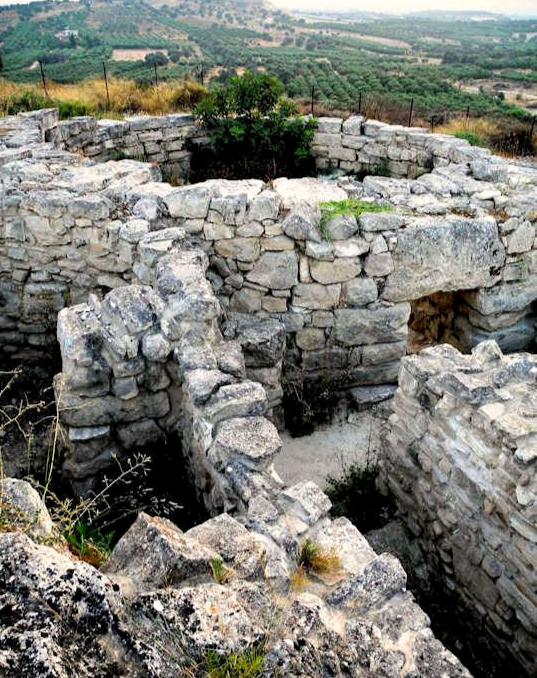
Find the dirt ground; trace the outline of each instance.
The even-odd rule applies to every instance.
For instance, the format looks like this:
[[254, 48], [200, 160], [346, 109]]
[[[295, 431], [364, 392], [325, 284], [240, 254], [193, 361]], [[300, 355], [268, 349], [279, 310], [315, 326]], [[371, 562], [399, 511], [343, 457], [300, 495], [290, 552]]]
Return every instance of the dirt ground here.
[[275, 469], [285, 483], [290, 485], [309, 479], [324, 489], [328, 476], [337, 478], [343, 475], [345, 469], [352, 465], [366, 466], [367, 462], [375, 464], [377, 459], [380, 447], [380, 431], [382, 419], [367, 411], [365, 412], [354, 412], [345, 417], [339, 417], [331, 424], [320, 427], [310, 435], [294, 439], [286, 430], [282, 434], [283, 448], [275, 462]]

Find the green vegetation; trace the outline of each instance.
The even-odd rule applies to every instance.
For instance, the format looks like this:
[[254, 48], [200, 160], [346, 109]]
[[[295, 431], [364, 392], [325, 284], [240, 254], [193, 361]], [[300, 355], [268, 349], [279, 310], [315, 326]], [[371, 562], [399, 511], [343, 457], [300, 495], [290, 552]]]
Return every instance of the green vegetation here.
[[262, 647], [237, 653], [231, 653], [222, 655], [213, 650], [209, 650], [205, 655], [202, 662], [200, 675], [204, 678], [260, 678], [263, 674], [263, 664], [265, 656], [265, 649]]
[[329, 201], [320, 203], [321, 213], [321, 219], [319, 225], [320, 232], [326, 242], [330, 242], [330, 235], [327, 226], [328, 222], [334, 217], [340, 215], [351, 215], [358, 219], [360, 215], [366, 212], [387, 212], [392, 210], [391, 206], [386, 204], [359, 200], [350, 198], [342, 201]]
[[78, 521], [74, 525], [72, 530], [64, 534], [70, 550], [81, 559], [97, 567], [109, 558], [112, 550], [112, 545], [115, 535], [114, 531], [103, 534], [96, 528], [86, 523]]
[[319, 573], [328, 573], [338, 568], [340, 564], [339, 556], [332, 550], [326, 550], [319, 544], [310, 538], [306, 538], [301, 544], [297, 556], [297, 566], [308, 572]]
[[331, 513], [333, 517], [346, 517], [364, 533], [382, 527], [392, 516], [393, 511], [389, 498], [381, 494], [377, 488], [378, 469], [368, 465], [364, 468], [357, 465], [352, 465], [345, 469], [341, 477], [328, 477], [325, 492], [332, 502]]
[[241, 76], [235, 76], [224, 86], [213, 87], [195, 108], [194, 112], [198, 120], [206, 126], [211, 144], [197, 149], [192, 164], [193, 180], [197, 181], [217, 177], [232, 179], [255, 177], [267, 180], [280, 176], [298, 176], [310, 174], [315, 170], [309, 151], [315, 128], [315, 120], [305, 120], [297, 115], [293, 103], [282, 98], [283, 88], [277, 78], [261, 73], [246, 72]]
[[316, 105], [353, 109], [362, 95], [362, 109], [371, 117], [383, 117], [402, 122], [408, 119], [408, 104], [413, 97], [415, 118], [427, 119], [434, 113], [441, 125], [449, 112], [464, 112], [469, 105], [473, 115], [528, 115], [520, 106], [537, 97], [537, 21], [528, 19], [509, 19], [498, 15], [494, 21], [473, 21], [462, 15], [382, 17], [378, 15], [333, 15], [313, 22], [257, 2], [222, 0], [177, 0], [162, 4], [136, 0], [91, 0], [57, 3], [51, 1], [0, 7], [0, 18], [4, 76], [18, 82], [40, 82], [38, 60], [42, 60], [47, 78], [60, 83], [77, 82], [89, 77], [102, 77], [102, 62], [106, 62], [109, 75], [133, 79], [139, 83], [154, 83], [156, 64], [159, 81], [192, 78], [226, 82], [240, 70], [263, 70], [280, 78], [288, 97], [309, 101], [314, 86]]
[[233, 575], [233, 571], [225, 565], [220, 557], [216, 557], [211, 560], [210, 565], [213, 577], [216, 582], [220, 584], [225, 584], [231, 579]]
[[483, 140], [480, 136], [473, 132], [469, 131], [458, 131], [453, 135], [458, 138], [467, 140], [472, 146], [484, 146], [485, 144]]

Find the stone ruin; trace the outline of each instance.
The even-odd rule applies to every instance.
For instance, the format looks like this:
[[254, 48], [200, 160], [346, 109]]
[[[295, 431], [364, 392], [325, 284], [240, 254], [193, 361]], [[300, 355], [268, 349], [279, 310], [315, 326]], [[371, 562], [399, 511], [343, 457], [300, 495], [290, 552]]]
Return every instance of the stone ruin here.
[[[0, 595], [11, 611], [0, 637], [0, 665], [6, 675], [69, 676], [71, 659], [84, 651], [87, 675], [175, 676], [185, 656], [199, 657], [209, 649], [237, 651], [268, 639], [264, 676], [466, 676], [470, 673], [437, 641], [407, 588], [405, 571], [392, 555], [377, 555], [347, 518], [329, 519], [330, 500], [311, 481], [285, 488], [272, 466], [281, 446], [283, 384], [293, 380], [328, 381], [366, 404], [380, 386], [398, 386], [384, 434], [380, 475], [429, 564], [483, 622], [485, 631], [528, 677], [535, 669], [537, 598], [535, 587], [535, 458], [537, 454], [537, 362], [534, 356], [537, 288], [537, 167], [506, 160], [454, 138], [355, 118], [319, 120], [313, 150], [319, 168], [351, 172], [385, 165], [392, 176], [340, 177], [336, 180], [214, 181], [180, 187], [161, 182], [161, 168], [179, 178], [188, 172], [187, 139], [205, 138], [188, 115], [98, 122], [88, 117], [59, 123], [54, 109], [3, 119], [0, 140], [0, 344], [4, 363], [38, 357], [58, 341], [63, 363], [54, 388], [68, 439], [62, 468], [79, 494], [90, 491], [97, 477], [142, 444], [175, 438], [210, 520], [184, 533], [167, 521], [141, 514], [100, 572], [41, 543], [51, 529], [45, 509], [20, 481], [3, 480], [4, 495], [40, 514], [38, 542], [21, 533], [1, 534], [0, 572], [12, 582]], [[289, 588], [298, 546], [307, 536], [339, 553], [342, 567], [335, 575], [319, 576], [302, 594]], [[333, 218], [320, 230], [320, 202], [351, 198], [390, 205], [391, 211]], [[224, 586], [213, 581], [209, 564], [218, 555], [236, 575]], [[49, 608], [84, 632], [74, 638]], [[115, 159], [121, 154], [150, 160]]]

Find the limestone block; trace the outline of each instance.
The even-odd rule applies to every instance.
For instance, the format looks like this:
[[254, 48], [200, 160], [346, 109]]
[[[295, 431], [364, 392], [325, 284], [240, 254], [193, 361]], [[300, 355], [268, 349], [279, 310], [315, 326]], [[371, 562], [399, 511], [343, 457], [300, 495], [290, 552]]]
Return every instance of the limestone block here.
[[382, 344], [375, 344], [368, 346], [363, 346], [362, 351], [362, 365], [370, 365], [387, 362], [391, 362], [405, 355], [407, 350], [407, 342], [405, 341]]
[[204, 236], [206, 240], [215, 240], [230, 239], [235, 236], [235, 229], [228, 225], [208, 222], [204, 222], [203, 229]]
[[334, 261], [334, 249], [332, 244], [325, 241], [319, 242], [315, 242], [307, 241], [305, 250], [307, 257], [317, 260], [324, 261]]
[[331, 502], [315, 483], [308, 481], [304, 481], [286, 489], [279, 495], [286, 509], [289, 514], [297, 517], [308, 525], [312, 526], [327, 514], [331, 507]]
[[278, 217], [282, 201], [281, 197], [275, 192], [267, 189], [255, 197], [250, 203], [248, 209], [247, 216], [249, 220], [262, 222], [266, 219], [277, 219]]
[[507, 237], [507, 252], [510, 254], [514, 254], [526, 252], [532, 248], [535, 238], [535, 228], [529, 221], [525, 221], [517, 227], [516, 230]]
[[[170, 408], [168, 395], [164, 391], [148, 394], [141, 394], [135, 398], [125, 401], [111, 396], [107, 396], [94, 399], [81, 397], [64, 391], [61, 396], [61, 402], [60, 406], [62, 421], [71, 426], [99, 426], [114, 423], [119, 423], [135, 421], [145, 418], [160, 418], [168, 414]], [[59, 393], [56, 379], [55, 384], [56, 393]]]
[[362, 136], [362, 126], [365, 120], [364, 116], [352, 116], [343, 122], [342, 129], [343, 135], [356, 136]]
[[360, 229], [365, 232], [392, 231], [401, 228], [405, 222], [405, 218], [401, 215], [388, 212], [364, 212], [359, 218]]
[[169, 213], [171, 217], [180, 217], [188, 219], [206, 218], [208, 213], [212, 195], [212, 190], [202, 183], [198, 185], [180, 187], [164, 196], [163, 200], [168, 209]]
[[341, 118], [331, 117], [322, 117], [317, 120], [317, 132], [323, 134], [337, 134], [341, 132], [343, 120]]
[[338, 240], [346, 240], [355, 234], [358, 229], [358, 225], [354, 215], [337, 215], [329, 219], [325, 224], [325, 228], [329, 235], [331, 241]]
[[315, 242], [321, 242], [321, 235], [319, 231], [319, 226], [321, 214], [318, 206], [310, 204], [306, 202], [300, 202], [295, 204], [289, 213], [282, 222], [282, 227], [285, 234], [291, 238], [298, 240], [311, 240]]
[[323, 348], [325, 344], [325, 332], [321, 329], [311, 327], [298, 330], [296, 336], [296, 342], [298, 347], [307, 351], [311, 351]]
[[309, 309], [318, 310], [330, 310], [336, 307], [339, 303], [341, 291], [341, 284], [325, 285], [318, 283], [300, 283], [293, 288], [292, 303], [296, 306]]
[[26, 532], [38, 540], [52, 537], [54, 527], [48, 510], [38, 493], [27, 481], [11, 478], [2, 478], [0, 482], [0, 494], [3, 512], [8, 515], [3, 520], [9, 519], [12, 523], [11, 527], [14, 531], [18, 529]]
[[348, 281], [360, 275], [361, 271], [361, 263], [359, 259], [351, 258], [341, 258], [332, 262], [313, 260], [310, 263], [310, 273], [314, 281], [327, 285]]
[[240, 226], [244, 221], [246, 212], [247, 200], [247, 194], [244, 193], [227, 196], [211, 198], [210, 209], [215, 211], [220, 214], [224, 223], [229, 225]]
[[264, 310], [270, 313], [285, 313], [287, 310], [287, 299], [270, 296], [264, 296], [261, 301], [261, 305]]
[[205, 575], [209, 569], [211, 560], [217, 556], [216, 552], [200, 544], [196, 539], [183, 534], [179, 528], [165, 518], [152, 517], [143, 512], [138, 515], [134, 524], [123, 536], [115, 547], [113, 552], [102, 569], [109, 575], [120, 574], [124, 577], [128, 576], [138, 587], [144, 589], [167, 586], [184, 581], [187, 577]]
[[386, 252], [384, 253], [374, 254], [372, 253], [367, 256], [365, 263], [364, 268], [366, 275], [374, 277], [380, 277], [388, 275], [394, 271], [394, 261], [391, 252]]
[[347, 240], [341, 241], [335, 241], [332, 246], [335, 257], [357, 257], [369, 251], [370, 245], [366, 240], [360, 237], [352, 237]]
[[291, 251], [295, 249], [295, 241], [292, 239], [284, 235], [277, 236], [268, 238], [263, 238], [260, 240], [261, 246], [262, 251]]
[[295, 203], [306, 202], [312, 205], [317, 205], [322, 202], [346, 200], [348, 196], [345, 190], [339, 187], [335, 182], [325, 181], [313, 178], [291, 179], [283, 178], [279, 178], [273, 181], [273, 190], [282, 198], [282, 205], [284, 209], [291, 209]]
[[282, 443], [275, 426], [265, 418], [257, 416], [258, 417], [238, 418], [228, 419], [219, 426], [213, 443], [208, 453], [209, 460], [218, 467], [236, 459], [248, 467], [260, 470], [265, 470], [282, 448]]
[[534, 275], [525, 281], [499, 284], [491, 288], [478, 290], [474, 292], [464, 292], [463, 297], [469, 305], [483, 315], [489, 315], [501, 313], [509, 313], [522, 311], [530, 306], [537, 297], [537, 288]]
[[266, 394], [261, 384], [249, 381], [245, 381], [241, 383], [223, 386], [207, 401], [205, 412], [207, 417], [211, 422], [216, 423], [232, 418], [241, 417], [261, 416], [265, 414], [267, 406]]
[[364, 306], [375, 301], [378, 297], [378, 292], [377, 287], [373, 279], [365, 277], [360, 277], [347, 282], [342, 287], [342, 300], [345, 305], [350, 306]]
[[193, 369], [185, 372], [183, 388], [185, 392], [195, 405], [200, 405], [206, 402], [222, 385], [230, 384], [234, 381], [232, 376], [224, 373], [217, 369]]
[[410, 316], [410, 304], [404, 302], [389, 306], [382, 306], [366, 309], [335, 309], [335, 336], [337, 341], [348, 346], [355, 346], [391, 342], [406, 337], [408, 320]]
[[290, 288], [298, 282], [298, 268], [297, 255], [293, 252], [286, 251], [274, 252], [264, 252], [254, 265], [253, 269], [246, 274], [247, 280], [254, 282], [270, 289], [283, 289]]
[[248, 238], [236, 237], [231, 239], [221, 240], [215, 243], [215, 251], [222, 256], [236, 259], [247, 262], [252, 262], [258, 259], [260, 252], [260, 242], [258, 238]]
[[505, 251], [499, 239], [495, 220], [488, 218], [472, 220], [458, 217], [450, 217], [441, 221], [434, 218], [419, 219], [410, 227], [399, 232], [397, 246], [393, 253], [394, 270], [388, 278], [383, 294], [383, 298], [393, 301], [418, 298], [440, 290], [445, 291], [454, 291], [479, 287], [490, 287], [499, 279], [501, 268], [505, 260]]

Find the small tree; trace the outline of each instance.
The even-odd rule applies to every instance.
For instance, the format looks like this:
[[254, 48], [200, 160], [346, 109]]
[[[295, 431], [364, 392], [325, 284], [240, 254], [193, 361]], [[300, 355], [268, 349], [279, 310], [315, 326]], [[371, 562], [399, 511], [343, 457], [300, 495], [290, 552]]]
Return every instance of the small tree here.
[[247, 71], [241, 76], [233, 76], [226, 84], [213, 87], [197, 106], [194, 112], [198, 120], [204, 124], [210, 137], [210, 145], [202, 149], [197, 148], [192, 163], [193, 179], [200, 180], [217, 177], [226, 178], [243, 178], [258, 177], [268, 181], [279, 176], [295, 176], [309, 174], [314, 170], [314, 163], [309, 151], [315, 128], [315, 121], [305, 120], [297, 115], [294, 103], [283, 98], [284, 87], [276, 78], [263, 73], [255, 74]]

